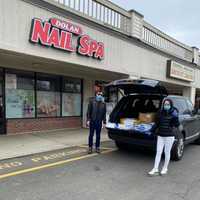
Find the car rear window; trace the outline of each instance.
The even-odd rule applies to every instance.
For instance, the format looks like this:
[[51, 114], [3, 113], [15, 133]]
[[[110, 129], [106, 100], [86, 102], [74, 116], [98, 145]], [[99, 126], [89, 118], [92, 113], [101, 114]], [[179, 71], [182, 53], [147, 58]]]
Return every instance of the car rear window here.
[[125, 101], [124, 99], [123, 103], [121, 110], [129, 110], [129, 111], [133, 110], [139, 106], [140, 106], [141, 110], [141, 112], [156, 112], [158, 111], [160, 107], [161, 101], [160, 97], [156, 97], [142, 96], [127, 96]]
[[110, 121], [113, 122], [120, 121], [120, 119], [125, 118], [138, 118], [140, 113], [157, 113], [161, 107], [162, 101], [163, 98], [161, 96], [145, 95], [129, 95], [127, 96], [122, 98], [112, 112], [110, 116]]

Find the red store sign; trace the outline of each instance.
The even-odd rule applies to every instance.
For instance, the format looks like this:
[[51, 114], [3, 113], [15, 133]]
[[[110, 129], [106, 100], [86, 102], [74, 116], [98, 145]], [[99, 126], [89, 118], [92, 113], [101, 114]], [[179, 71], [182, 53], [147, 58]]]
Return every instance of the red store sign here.
[[[34, 18], [32, 21], [32, 26], [30, 34], [30, 41], [33, 43], [38, 43], [42, 45], [52, 47], [66, 51], [71, 52], [76, 52], [82, 55], [91, 57], [102, 60], [104, 57], [104, 44], [95, 40], [93, 40], [90, 36], [86, 35], [83, 34], [83, 31], [81, 27], [73, 24], [72, 23], [53, 18], [48, 21], [43, 22], [41, 19]], [[73, 47], [72, 40], [75, 35], [77, 38], [76, 46], [75, 44]]]

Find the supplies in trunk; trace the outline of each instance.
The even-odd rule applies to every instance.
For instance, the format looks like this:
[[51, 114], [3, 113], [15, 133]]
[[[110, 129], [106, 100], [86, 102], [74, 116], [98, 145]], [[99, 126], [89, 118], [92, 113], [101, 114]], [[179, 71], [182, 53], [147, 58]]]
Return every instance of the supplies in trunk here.
[[156, 113], [139, 113], [139, 121], [143, 123], [151, 123], [155, 122], [156, 117]]
[[122, 118], [120, 119], [120, 123], [108, 123], [106, 127], [109, 128], [114, 129], [127, 130], [131, 130], [142, 133], [150, 135], [151, 133], [150, 131], [155, 123], [154, 123], [156, 115], [156, 113], [139, 113], [139, 119], [131, 118]]
[[121, 118], [120, 120], [120, 124], [123, 124], [128, 126], [132, 126], [137, 123], [138, 123], [138, 120], [134, 118]]

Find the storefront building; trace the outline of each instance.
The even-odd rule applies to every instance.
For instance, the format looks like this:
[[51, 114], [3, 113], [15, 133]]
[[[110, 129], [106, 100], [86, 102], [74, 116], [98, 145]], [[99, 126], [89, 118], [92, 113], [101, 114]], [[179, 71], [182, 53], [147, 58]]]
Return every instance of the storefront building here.
[[[125, 78], [144, 78], [161, 80], [171, 93], [186, 96], [194, 102], [199, 100], [200, 81], [200, 69], [199, 52], [197, 48], [188, 46], [179, 42], [147, 23], [141, 14], [133, 10], [127, 11], [106, 0], [39, 0], [15, 0], [11, 1], [4, 0], [0, 1], [0, 11], [1, 15], [0, 22], [0, 106], [0, 134], [18, 134], [28, 132], [60, 129], [77, 128], [85, 126], [85, 117], [89, 98], [95, 94], [95, 85], [103, 86], [110, 81]], [[106, 92], [106, 99], [109, 113], [120, 97], [118, 90], [111, 90]]]

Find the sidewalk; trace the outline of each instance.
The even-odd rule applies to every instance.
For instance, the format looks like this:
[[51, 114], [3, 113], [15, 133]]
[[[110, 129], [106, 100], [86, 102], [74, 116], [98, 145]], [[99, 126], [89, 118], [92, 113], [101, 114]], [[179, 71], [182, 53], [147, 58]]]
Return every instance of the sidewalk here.
[[[72, 130], [66, 130], [50, 131], [46, 131], [38, 133], [26, 134], [22, 135], [0, 136], [0, 160], [12, 158], [39, 153], [55, 150], [66, 148], [72, 146], [80, 145], [83, 144], [87, 144], [88, 136], [88, 129], [74, 129]], [[107, 134], [105, 128], [102, 132], [102, 139], [100, 140], [104, 141], [109, 140], [107, 136]]]

